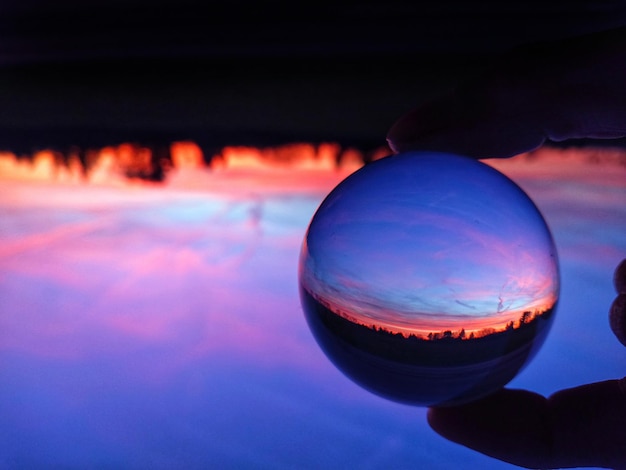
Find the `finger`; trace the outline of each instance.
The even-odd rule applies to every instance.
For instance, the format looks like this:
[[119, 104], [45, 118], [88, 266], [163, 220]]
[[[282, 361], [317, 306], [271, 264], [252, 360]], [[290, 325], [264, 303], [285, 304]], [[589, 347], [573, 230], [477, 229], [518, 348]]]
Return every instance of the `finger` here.
[[609, 315], [609, 323], [611, 329], [619, 341], [626, 347], [626, 293], [620, 293], [613, 302], [610, 308]]
[[458, 407], [429, 409], [428, 420], [432, 428], [444, 437], [490, 456], [513, 464], [530, 468], [558, 468], [582, 466], [597, 466], [615, 468], [626, 468], [626, 388], [617, 379], [583, 386], [559, 392], [547, 399], [528, 391], [506, 389], [477, 402]]
[[615, 289], [617, 293], [626, 293], [626, 259], [623, 259], [617, 267], [614, 273], [614, 279], [613, 277], [614, 285]]
[[615, 271], [613, 281], [615, 289], [618, 294], [611, 306], [609, 312], [609, 323], [611, 329], [619, 341], [626, 347], [626, 259], [623, 259]]
[[487, 455], [513, 464], [530, 468], [545, 467], [551, 460], [551, 442], [549, 418], [546, 399], [542, 396], [528, 391], [504, 389], [489, 397], [463, 406], [446, 408], [431, 408], [428, 413], [428, 421], [433, 430], [447, 439], [463, 445]]
[[561, 466], [596, 466], [619, 469], [626, 469], [626, 396], [626, 379], [600, 382], [558, 392], [549, 398], [550, 415], [553, 427], [552, 431], [554, 444], [553, 453], [554, 462]]
[[389, 144], [396, 152], [417, 149], [455, 152], [479, 158], [510, 156], [539, 147], [547, 139], [558, 141], [574, 138], [615, 138], [626, 136], [626, 94], [622, 93], [623, 84], [626, 79], [626, 27], [593, 35], [547, 44], [531, 46], [513, 52], [500, 60], [483, 76], [462, 86], [453, 93], [434, 101], [420, 106], [399, 119], [392, 127], [387, 136]]
[[[387, 135], [388, 144], [396, 153], [415, 149], [448, 152], [465, 155], [477, 158], [507, 157], [539, 147], [546, 141], [546, 134], [535, 121], [533, 109], [516, 108], [516, 115], [510, 115], [511, 106], [504, 100], [494, 99], [492, 90], [488, 90], [486, 84], [470, 84], [442, 98], [425, 104], [411, 111], [395, 123]], [[522, 107], [528, 108], [529, 104]]]

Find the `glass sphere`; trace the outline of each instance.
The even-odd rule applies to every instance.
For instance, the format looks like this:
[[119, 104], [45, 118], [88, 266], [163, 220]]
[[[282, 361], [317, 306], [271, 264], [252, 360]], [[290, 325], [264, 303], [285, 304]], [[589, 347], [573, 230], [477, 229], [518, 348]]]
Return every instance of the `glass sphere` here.
[[466, 157], [432, 152], [411, 152], [387, 157], [367, 165], [345, 179], [325, 198], [310, 222], [301, 251], [299, 269], [300, 296], [307, 322], [321, 348], [340, 370], [363, 387], [390, 400], [423, 406], [455, 405], [478, 399], [503, 387], [532, 358], [544, 340], [553, 321], [559, 286], [557, 255], [550, 231], [534, 203], [514, 182], [490, 166]]

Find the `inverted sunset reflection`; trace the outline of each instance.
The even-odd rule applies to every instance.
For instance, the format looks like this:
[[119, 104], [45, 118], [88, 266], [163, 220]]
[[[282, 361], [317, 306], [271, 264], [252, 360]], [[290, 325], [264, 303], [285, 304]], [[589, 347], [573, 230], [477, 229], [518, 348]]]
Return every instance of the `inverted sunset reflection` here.
[[[498, 360], [504, 355], [523, 353], [523, 359], [503, 373], [502, 385], [512, 378], [546, 334], [558, 296], [558, 270], [555, 250], [551, 235], [541, 215], [527, 195], [508, 178], [482, 163], [451, 155], [426, 153], [409, 153], [380, 160], [351, 175], [326, 198], [311, 221], [302, 249], [299, 272], [304, 307], [310, 323], [319, 321], [331, 330], [338, 329], [352, 346], [356, 344], [374, 355], [391, 347], [393, 359], [403, 355], [401, 362], [424, 366], [457, 367]], [[427, 393], [421, 398], [416, 394], [416, 403], [429, 404], [465, 399], [466, 384], [458, 384], [439, 396]], [[430, 351], [425, 343], [450, 343], [449, 351]], [[472, 399], [491, 390], [481, 389], [468, 394]], [[497, 367], [490, 363], [485, 370]]]

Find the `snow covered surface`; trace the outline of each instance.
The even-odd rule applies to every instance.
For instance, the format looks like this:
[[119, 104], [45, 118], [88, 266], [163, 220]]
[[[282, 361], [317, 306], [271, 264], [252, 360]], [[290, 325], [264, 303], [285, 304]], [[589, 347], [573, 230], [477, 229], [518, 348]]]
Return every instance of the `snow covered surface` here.
[[[309, 220], [325, 194], [351, 170], [303, 164], [296, 169], [274, 169], [245, 165], [222, 169], [178, 168], [163, 185], [130, 184], [104, 177], [89, 184], [76, 178], [50, 179], [50, 167], [39, 178], [28, 178], [5, 158], [0, 175], [0, 468], [432, 468], [511, 468], [505, 464], [444, 440], [427, 427], [424, 409], [395, 404], [370, 394], [348, 380], [326, 359], [309, 332], [299, 305], [296, 274], [300, 243]], [[613, 297], [612, 272], [626, 253], [626, 167], [623, 155], [606, 152], [546, 150], [511, 160], [490, 162], [521, 185], [535, 201], [552, 228], [560, 258], [562, 288], [555, 324], [541, 352], [509, 386], [549, 394], [563, 388], [626, 375], [626, 351], [612, 335], [606, 316]]]

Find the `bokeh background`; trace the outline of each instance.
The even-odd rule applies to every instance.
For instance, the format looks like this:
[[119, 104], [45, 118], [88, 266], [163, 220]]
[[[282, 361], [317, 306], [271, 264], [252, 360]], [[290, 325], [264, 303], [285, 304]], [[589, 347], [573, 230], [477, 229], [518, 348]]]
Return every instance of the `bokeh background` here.
[[[505, 464], [444, 440], [427, 427], [424, 409], [392, 403], [362, 390], [336, 370], [316, 345], [301, 312], [297, 290], [297, 261], [302, 238], [316, 207], [337, 182], [367, 162], [387, 154], [385, 132], [408, 109], [476, 75], [510, 47], [623, 25], [626, 13], [620, 2], [570, 2], [565, 6], [543, 2], [414, 2], [362, 2], [292, 6], [236, 2], [202, 7], [194, 2], [96, 2], [24, 0], [0, 5], [0, 441], [0, 468], [512, 468]], [[626, 254], [626, 154], [620, 141], [552, 145], [511, 159], [488, 162], [512, 177], [533, 198], [552, 228], [561, 262], [562, 291], [553, 331], [535, 360], [509, 385], [549, 394], [561, 389], [625, 375], [626, 354], [608, 328], [607, 311], [614, 296], [611, 271]]]

